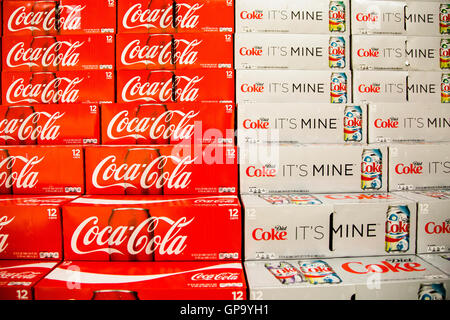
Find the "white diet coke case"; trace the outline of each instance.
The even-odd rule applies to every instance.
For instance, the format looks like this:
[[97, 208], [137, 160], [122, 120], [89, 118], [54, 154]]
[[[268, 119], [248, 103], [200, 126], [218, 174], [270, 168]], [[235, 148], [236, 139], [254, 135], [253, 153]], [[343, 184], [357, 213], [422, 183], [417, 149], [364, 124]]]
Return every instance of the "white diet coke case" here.
[[350, 70], [350, 41], [348, 36], [336, 35], [311, 35], [289, 34], [267, 34], [239, 33], [235, 35], [235, 68], [247, 70], [262, 69], [262, 70], [273, 69], [334, 70]]
[[389, 191], [411, 190], [450, 189], [450, 143], [432, 143], [408, 144], [403, 144], [389, 145]]
[[448, 276], [450, 276], [450, 254], [446, 253], [435, 253], [433, 254], [418, 254], [419, 257], [424, 260], [441, 270]]
[[442, 72], [408, 71], [353, 71], [354, 101], [380, 102], [403, 103], [407, 102], [414, 103], [450, 103], [450, 73]]
[[343, 194], [302, 194], [288, 193], [273, 195], [243, 195], [242, 199], [245, 210], [245, 256], [247, 260], [262, 259], [286, 259], [319, 257], [364, 256], [406, 254], [415, 254], [416, 206], [415, 202], [393, 193], [385, 193], [363, 194], [359, 193]]
[[418, 257], [413, 255], [407, 256], [391, 256], [321, 259], [307, 259], [264, 261], [248, 261], [244, 264], [246, 270], [251, 300], [354, 300], [411, 300], [426, 299], [432, 297], [424, 293], [425, 286], [432, 284], [440, 290], [431, 296], [436, 299], [446, 299], [445, 293], [449, 288], [450, 282], [447, 276], [440, 270]]
[[240, 146], [240, 189], [242, 194], [279, 193], [291, 192], [296, 193], [353, 192], [377, 192], [387, 191], [387, 148], [383, 146], [370, 146], [325, 144], [321, 145], [279, 144], [246, 144]]
[[349, 0], [335, 1], [320, 1], [298, 0], [296, 1], [284, 0], [273, 1], [269, 0], [242, 0], [236, 2], [236, 33], [250, 32], [255, 33], [300, 33], [304, 34], [308, 33], [321, 34], [350, 34], [350, 11]]
[[374, 36], [354, 35], [352, 38], [352, 66], [353, 70], [396, 70], [439, 71], [449, 68], [450, 57], [448, 48], [450, 44], [450, 39], [448, 37], [429, 37], [385, 36]]
[[420, 191], [403, 193], [403, 195], [417, 202], [417, 253], [450, 252], [450, 191], [444, 190], [434, 190], [432, 191]]
[[444, 0], [418, 1], [394, 1], [362, 0], [354, 0], [352, 3], [352, 15], [351, 19], [352, 25], [352, 34], [390, 34], [420, 36], [438, 36], [449, 33], [449, 6], [448, 1]]
[[276, 105], [269, 103], [244, 103], [237, 106], [238, 116], [238, 145], [248, 142], [284, 142], [307, 143], [365, 143], [367, 134], [367, 108], [365, 104], [343, 104], [319, 103], [314, 105], [301, 103], [281, 103]]
[[347, 71], [336, 71], [294, 70], [238, 70], [236, 73], [236, 99], [237, 103], [259, 103], [263, 102], [274, 103], [296, 103], [301, 100], [304, 103], [351, 103], [352, 99], [351, 86], [351, 72]]
[[414, 103], [410, 104], [402, 103], [370, 103], [368, 106], [368, 143], [415, 141], [431, 142], [450, 141], [450, 108], [444, 104], [424, 104]]

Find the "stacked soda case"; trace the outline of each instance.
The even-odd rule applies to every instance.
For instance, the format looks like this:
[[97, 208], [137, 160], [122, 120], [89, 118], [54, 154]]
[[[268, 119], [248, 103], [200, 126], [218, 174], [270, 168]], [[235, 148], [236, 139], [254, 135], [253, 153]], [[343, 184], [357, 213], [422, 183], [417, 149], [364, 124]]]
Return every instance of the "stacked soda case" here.
[[[447, 194], [450, 152], [446, 93], [447, 3], [443, 1], [350, 1], [319, 1], [314, 3], [281, 1], [276, 4], [249, 0], [236, 3], [235, 65], [237, 69], [236, 96], [238, 107], [238, 139], [240, 163], [240, 189], [244, 210], [244, 252], [250, 299], [447, 299], [448, 275], [414, 255], [423, 251], [444, 254], [448, 251], [448, 220], [444, 200], [434, 203], [428, 193]], [[359, 280], [350, 275], [363, 275]]]
[[[93, 1], [75, 0], [51, 1], [11, 1], [3, 1], [1, 141], [0, 252], [0, 299], [98, 299], [102, 300], [171, 299], [246, 299], [246, 286], [241, 258], [241, 209], [237, 193], [237, 156], [234, 144], [234, 84], [233, 53], [234, 1]], [[92, 282], [88, 275], [95, 275], [96, 284], [86, 285]], [[216, 48], [219, 55], [212, 54], [210, 48]]]

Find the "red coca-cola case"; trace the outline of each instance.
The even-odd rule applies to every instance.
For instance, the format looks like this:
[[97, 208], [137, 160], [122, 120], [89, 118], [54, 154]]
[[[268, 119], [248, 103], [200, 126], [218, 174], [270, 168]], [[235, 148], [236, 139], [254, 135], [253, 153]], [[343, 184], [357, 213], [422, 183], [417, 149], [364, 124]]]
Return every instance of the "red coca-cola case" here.
[[0, 145], [73, 145], [96, 144], [100, 143], [100, 113], [98, 104], [76, 104], [70, 105], [39, 104], [35, 105], [18, 105], [0, 106]]
[[178, 145], [118, 146], [93, 146], [85, 148], [86, 176], [86, 194], [117, 194], [177, 195], [218, 194], [237, 194], [237, 169], [236, 146], [212, 144], [208, 145]]
[[4, 146], [0, 148], [0, 194], [22, 194], [45, 195], [62, 195], [83, 194], [84, 190], [83, 149], [77, 146]]
[[0, 198], [0, 259], [43, 259], [62, 260], [62, 233], [61, 208], [62, 204], [76, 198], [75, 196], [8, 196], [2, 195]]
[[37, 36], [41, 35], [76, 34], [88, 34], [103, 33], [114, 34], [116, 31], [116, 0], [59, 0], [57, 1], [4, 1], [3, 6], [3, 31], [5, 36], [14, 35], [30, 35]]
[[43, 262], [32, 260], [2, 260], [0, 263], [0, 300], [34, 300], [34, 289], [37, 283], [49, 273], [58, 263], [56, 262]]
[[38, 284], [35, 288], [35, 300], [66, 300], [70, 299], [83, 300], [246, 300], [246, 285], [242, 263], [236, 262], [229, 263], [217, 262], [102, 262], [64, 261], [42, 280]]
[[2, 72], [2, 100], [4, 104], [61, 104], [84, 103], [110, 103], [114, 102], [115, 96], [115, 77], [113, 71], [58, 71], [56, 72]]
[[83, 196], [63, 206], [64, 260], [121, 261], [184, 261], [207, 260], [241, 260], [241, 208], [237, 196]]
[[122, 70], [117, 72], [117, 103], [124, 103], [133, 102], [148, 103], [189, 102], [214, 102], [233, 103], [235, 95], [234, 78], [234, 69], [189, 69], [172, 71], [166, 70], [159, 71], [139, 70]]
[[106, 104], [101, 106], [102, 114], [102, 144], [108, 145], [133, 144], [175, 144], [180, 142], [206, 144], [215, 143], [234, 144], [234, 118], [235, 108], [233, 104], [216, 103], [218, 104], [200, 103], [140, 104], [134, 103], [125, 103], [123, 104]]
[[53, 71], [88, 70], [113, 70], [115, 63], [115, 35], [109, 35], [93, 34], [91, 35], [69, 35], [47, 36], [8, 36], [2, 38], [3, 49], [2, 53], [3, 71]]
[[155, 70], [168, 69], [225, 68], [233, 68], [233, 35], [228, 33], [198, 33], [196, 34], [121, 34], [117, 35], [117, 46], [116, 65], [118, 70], [134, 69], [135, 70], [150, 69]]
[[157, 0], [121, 0], [118, 5], [118, 29], [119, 33], [175, 33], [218, 32], [226, 32], [233, 33], [234, 29], [234, 0], [181, 0], [177, 1]]

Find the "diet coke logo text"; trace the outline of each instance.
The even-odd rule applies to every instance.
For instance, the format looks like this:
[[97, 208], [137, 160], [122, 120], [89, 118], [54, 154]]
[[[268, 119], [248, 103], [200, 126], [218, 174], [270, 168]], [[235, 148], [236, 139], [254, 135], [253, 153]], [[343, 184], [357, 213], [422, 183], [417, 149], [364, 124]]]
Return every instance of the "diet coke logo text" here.
[[423, 166], [422, 162], [414, 162], [410, 164], [406, 164], [400, 163], [395, 166], [395, 172], [400, 175], [404, 174], [409, 175], [418, 175], [423, 174]]
[[419, 263], [405, 262], [407, 263], [391, 263], [387, 261], [383, 261], [376, 264], [371, 264], [365, 265], [361, 262], [353, 262], [343, 263], [342, 268], [346, 271], [355, 274], [380, 273], [385, 273], [392, 272], [396, 273], [401, 272], [416, 272], [425, 271], [426, 269]]
[[444, 221], [441, 223], [429, 222], [426, 224], [425, 225], [425, 232], [428, 234], [450, 234], [450, 220], [446, 220], [448, 221]]
[[268, 231], [266, 231], [262, 228], [257, 228], [253, 230], [252, 234], [252, 238], [257, 241], [272, 241], [287, 240], [287, 226], [281, 226], [279, 225], [272, 228]]

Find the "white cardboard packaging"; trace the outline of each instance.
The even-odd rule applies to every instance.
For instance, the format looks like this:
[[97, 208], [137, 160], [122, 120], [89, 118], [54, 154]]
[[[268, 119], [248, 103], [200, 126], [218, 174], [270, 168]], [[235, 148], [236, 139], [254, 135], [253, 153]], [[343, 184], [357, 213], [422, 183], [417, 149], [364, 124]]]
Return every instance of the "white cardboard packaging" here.
[[424, 260], [442, 271], [449, 276], [450, 276], [450, 254], [448, 253], [435, 253], [433, 254], [419, 254], [418, 256]]
[[422, 191], [401, 193], [405, 196], [417, 202], [417, 241], [416, 245], [418, 254], [441, 252], [450, 252], [450, 191], [440, 190], [436, 190], [432, 191]]
[[[352, 193], [350, 194], [318, 194], [254, 195], [242, 195], [242, 200], [245, 211], [245, 256], [246, 260], [265, 259], [292, 259], [297, 258], [390, 255], [415, 254], [416, 213], [416, 203], [412, 201], [394, 193], [386, 193], [364, 194]], [[388, 213], [400, 208], [409, 215], [408, 222], [402, 222], [400, 227], [406, 229], [408, 235], [404, 247], [400, 249], [387, 246], [385, 241], [388, 222]], [[284, 200], [282, 204], [279, 199]]]
[[410, 71], [354, 71], [353, 74], [354, 101], [372, 102], [376, 103], [380, 102], [401, 103], [409, 102], [412, 103], [449, 103], [450, 91], [450, 87], [448, 84], [450, 81], [450, 73], [442, 72]]
[[[282, 260], [290, 267], [277, 270], [280, 276], [290, 276], [297, 275], [298, 282], [285, 284], [278, 280], [266, 267], [266, 263], [275, 263], [264, 261], [248, 261], [244, 263], [249, 286], [251, 300], [387, 300], [415, 300], [419, 299], [422, 286], [431, 283], [439, 285], [444, 288], [444, 292], [450, 290], [450, 279], [441, 271], [415, 255], [405, 256], [342, 258], [325, 259], [317, 261], [311, 268], [300, 268], [299, 260]], [[309, 273], [320, 275], [331, 274], [334, 281], [333, 283], [320, 283], [314, 284], [306, 280], [301, 281], [298, 275]], [[301, 260], [306, 266], [315, 260]], [[441, 295], [435, 294], [434, 298], [445, 298]]]
[[445, 189], [450, 188], [450, 143], [421, 143], [413, 144], [405, 143], [403, 144], [393, 144], [389, 146], [389, 191], [402, 191], [440, 189]]
[[327, 71], [299, 70], [238, 70], [236, 73], [236, 103], [297, 103], [300, 101], [303, 103], [351, 103], [351, 72], [340, 71], [340, 72]]
[[448, 1], [442, 0], [420, 1], [389, 1], [367, 0], [352, 0], [352, 34], [391, 34], [417, 36], [438, 36], [449, 33], [449, 29], [445, 25], [441, 27], [440, 23], [442, 15], [442, 21], [448, 21], [448, 14], [440, 14], [441, 5], [448, 5]]
[[246, 70], [298, 69], [307, 70], [350, 70], [350, 41], [348, 36], [300, 34], [266, 34], [244, 33], [237, 33], [235, 36], [235, 68]]
[[333, 28], [333, 17], [330, 24], [330, 15], [335, 14], [331, 8], [333, 1], [320, 1], [298, 0], [294, 1], [286, 0], [241, 0], [236, 2], [235, 16], [236, 18], [236, 33], [248, 32], [257, 33], [293, 33], [304, 34], [308, 33], [321, 34], [349, 34], [350, 24], [350, 11], [349, 0], [338, 1], [342, 7], [337, 13], [339, 18], [344, 20]]
[[[417, 71], [439, 71], [448, 69], [450, 63], [441, 63], [441, 52], [444, 59], [450, 60], [448, 48], [450, 43], [449, 37], [436, 37], [386, 36], [376, 36], [354, 35], [352, 38], [352, 70], [394, 70]], [[441, 51], [441, 43], [444, 50]]]
[[395, 142], [414, 141], [427, 142], [435, 142], [450, 141], [450, 109], [446, 104], [392, 103], [372, 103], [368, 105], [368, 143]]
[[252, 143], [269, 142], [321, 143], [365, 143], [367, 134], [367, 109], [366, 105], [318, 103], [313, 105], [301, 103], [281, 103], [277, 104], [265, 103], [244, 103], [237, 106], [238, 120], [238, 146], [251, 141]]
[[[278, 193], [292, 192], [297, 193], [351, 192], [380, 192], [387, 191], [387, 150], [385, 146], [336, 145], [320, 144], [315, 145], [285, 144], [246, 144], [239, 147], [240, 166], [240, 180], [241, 194]], [[370, 184], [363, 184], [362, 171], [363, 154], [368, 152], [378, 157], [378, 161], [372, 158], [371, 166], [367, 169], [373, 169], [375, 180]]]

